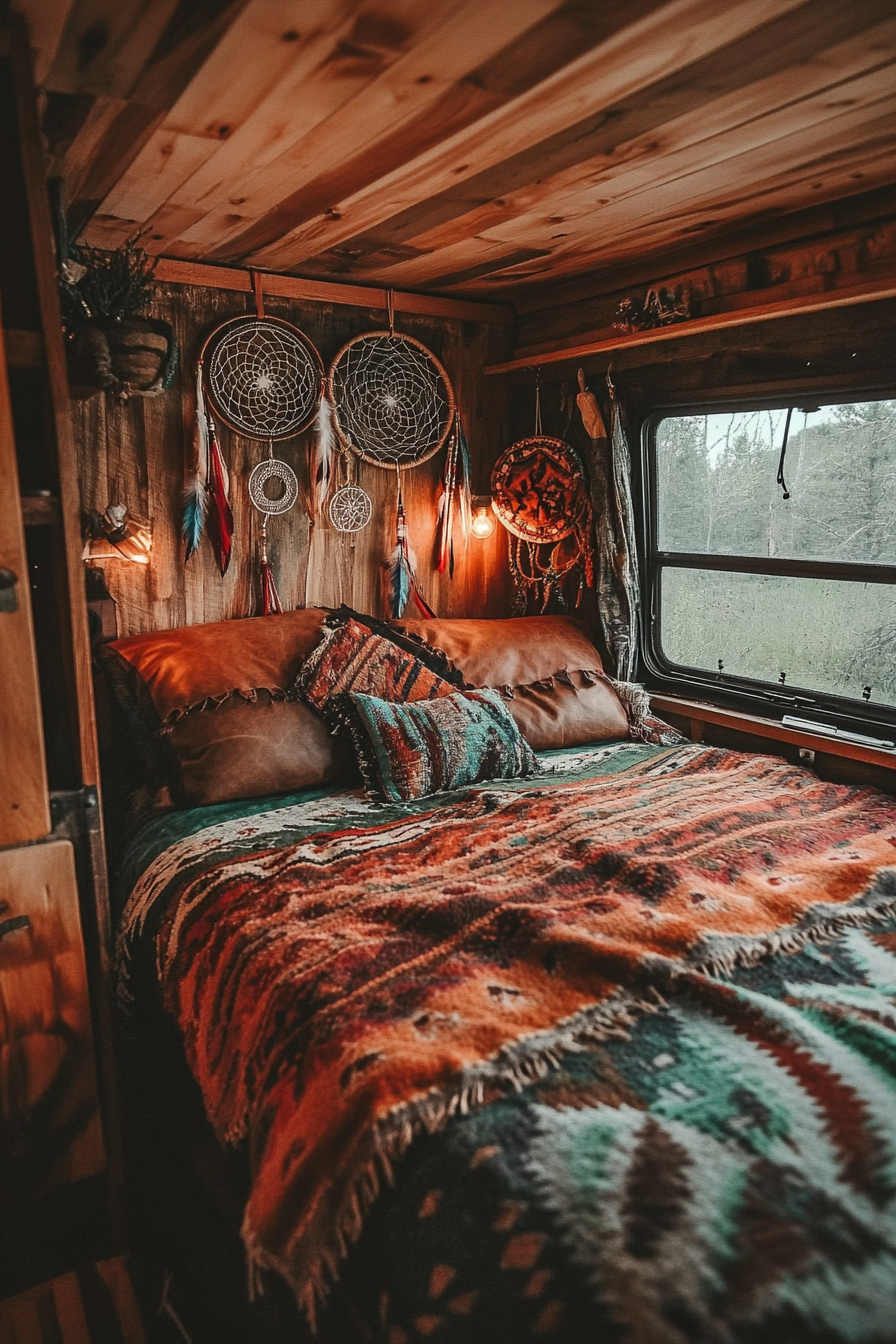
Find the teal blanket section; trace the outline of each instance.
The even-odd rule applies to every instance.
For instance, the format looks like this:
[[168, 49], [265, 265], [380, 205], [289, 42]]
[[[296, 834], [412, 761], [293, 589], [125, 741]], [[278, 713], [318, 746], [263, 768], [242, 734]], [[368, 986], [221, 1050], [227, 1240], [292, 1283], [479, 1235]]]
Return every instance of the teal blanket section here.
[[[414, 1145], [364, 1233], [360, 1253], [385, 1240], [390, 1261], [401, 1265], [388, 1298], [388, 1327], [413, 1339], [414, 1321], [442, 1315], [453, 1344], [546, 1337], [569, 1344], [888, 1344], [896, 1340], [896, 919], [788, 955], [778, 954], [722, 980], [694, 974], [655, 1012], [643, 1015], [616, 1038], [563, 1053], [557, 1067], [511, 1096], [495, 1100]], [[432, 1302], [432, 1284], [450, 1280], [448, 1309]], [[460, 1321], [451, 1320], [452, 1305], [470, 1305]]]
[[[168, 848], [183, 839], [230, 822], [275, 813], [283, 813], [282, 844], [290, 843], [313, 830], [332, 830], [338, 822], [326, 819], [296, 828], [289, 815], [296, 808], [319, 799], [337, 798], [345, 790], [339, 786], [323, 786], [247, 800], [240, 800], [165, 813], [144, 824], [136, 833], [127, 847], [115, 880], [115, 912], [119, 915], [140, 876]], [[562, 767], [562, 775], [571, 781], [597, 774], [618, 773], [668, 752], [670, 748], [631, 743], [619, 743], [592, 749], [562, 750], [539, 753], [538, 757], [548, 776]], [[468, 792], [455, 790], [416, 803], [393, 806], [400, 809], [424, 806], [426, 810], [451, 804]], [[228, 840], [213, 857], [218, 859], [237, 852], [240, 845]], [[384, 805], [368, 803], [372, 823], [380, 823], [384, 816]], [[532, 779], [500, 781], [500, 787], [531, 786]], [[355, 789], [350, 796], [358, 800], [361, 794]]]

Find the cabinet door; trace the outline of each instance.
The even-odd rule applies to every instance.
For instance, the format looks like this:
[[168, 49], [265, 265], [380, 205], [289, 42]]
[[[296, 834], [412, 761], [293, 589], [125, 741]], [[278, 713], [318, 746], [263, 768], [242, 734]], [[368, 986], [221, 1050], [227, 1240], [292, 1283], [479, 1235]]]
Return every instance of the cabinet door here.
[[28, 1205], [52, 1188], [94, 1175], [104, 1168], [105, 1157], [97, 1089], [85, 960], [80, 921], [73, 847], [69, 841], [61, 840], [0, 852], [0, 1125], [8, 1166], [4, 1163], [11, 1188], [4, 1191], [2, 1222], [28, 1221]]
[[0, 687], [4, 688], [0, 697], [0, 847], [41, 838], [51, 830], [37, 665], [31, 614], [29, 574], [24, 537], [4, 343], [0, 340], [0, 533]]

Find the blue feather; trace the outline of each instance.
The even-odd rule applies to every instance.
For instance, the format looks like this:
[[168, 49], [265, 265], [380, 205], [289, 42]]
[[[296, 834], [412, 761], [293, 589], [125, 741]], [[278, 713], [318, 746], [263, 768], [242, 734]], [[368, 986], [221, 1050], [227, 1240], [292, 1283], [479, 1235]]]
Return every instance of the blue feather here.
[[411, 589], [411, 579], [410, 570], [403, 545], [399, 543], [392, 552], [389, 563], [389, 582], [390, 614], [395, 620], [400, 618], [410, 597]]
[[185, 559], [189, 560], [197, 549], [204, 529], [208, 505], [207, 493], [204, 484], [197, 476], [185, 492], [182, 530], [186, 545]]

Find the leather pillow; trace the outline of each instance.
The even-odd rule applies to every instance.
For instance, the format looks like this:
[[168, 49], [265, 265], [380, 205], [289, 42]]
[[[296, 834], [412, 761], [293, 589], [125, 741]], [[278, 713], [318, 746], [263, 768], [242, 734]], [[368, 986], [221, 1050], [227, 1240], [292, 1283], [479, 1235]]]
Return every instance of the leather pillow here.
[[507, 706], [530, 745], [537, 750], [576, 746], [591, 742], [623, 739], [629, 736], [629, 721], [624, 707], [610, 683], [603, 678], [600, 656], [578, 619], [564, 616], [541, 616], [499, 620], [447, 619], [396, 622], [397, 627], [442, 650], [472, 685], [501, 688]]
[[131, 749], [138, 753], [154, 805], [199, 805], [290, 790], [347, 777], [350, 769], [323, 724], [308, 706], [288, 696], [302, 664], [322, 638], [327, 611], [313, 608], [276, 615], [193, 626], [121, 639], [99, 650], [99, 660], [120, 715], [126, 720]]

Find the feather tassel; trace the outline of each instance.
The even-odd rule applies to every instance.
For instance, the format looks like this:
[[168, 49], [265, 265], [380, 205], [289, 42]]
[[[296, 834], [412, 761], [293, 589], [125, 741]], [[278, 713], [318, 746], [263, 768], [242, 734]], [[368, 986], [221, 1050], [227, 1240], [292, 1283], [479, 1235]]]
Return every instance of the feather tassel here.
[[202, 360], [197, 363], [196, 392], [196, 421], [194, 433], [194, 447], [195, 471], [192, 480], [187, 484], [184, 495], [184, 511], [182, 529], [186, 545], [185, 560], [189, 560], [198, 548], [205, 527], [208, 508], [208, 496], [207, 492], [209, 461], [208, 420], [204, 397]]
[[411, 592], [411, 582], [409, 565], [403, 544], [399, 542], [392, 551], [389, 561], [389, 592], [390, 616], [399, 620], [409, 600]]
[[185, 491], [182, 531], [186, 545], [185, 558], [188, 561], [198, 548], [205, 526], [208, 504], [208, 498], [205, 486], [197, 475]]
[[324, 390], [321, 396], [312, 447], [310, 470], [315, 517], [319, 521], [323, 517], [331, 482], [334, 448], [333, 408]]
[[260, 563], [261, 593], [261, 615], [282, 614], [282, 604], [277, 588], [272, 568], [268, 560], [265, 556]]
[[469, 445], [459, 415], [457, 419], [457, 487], [462, 533], [466, 547], [471, 535], [472, 518], [473, 514], [471, 480], [472, 476]]
[[214, 421], [209, 416], [209, 459], [208, 512], [207, 521], [209, 536], [214, 549], [218, 566], [222, 576], [226, 574], [230, 559], [234, 525], [232, 513], [228, 498], [229, 475], [217, 439]]

